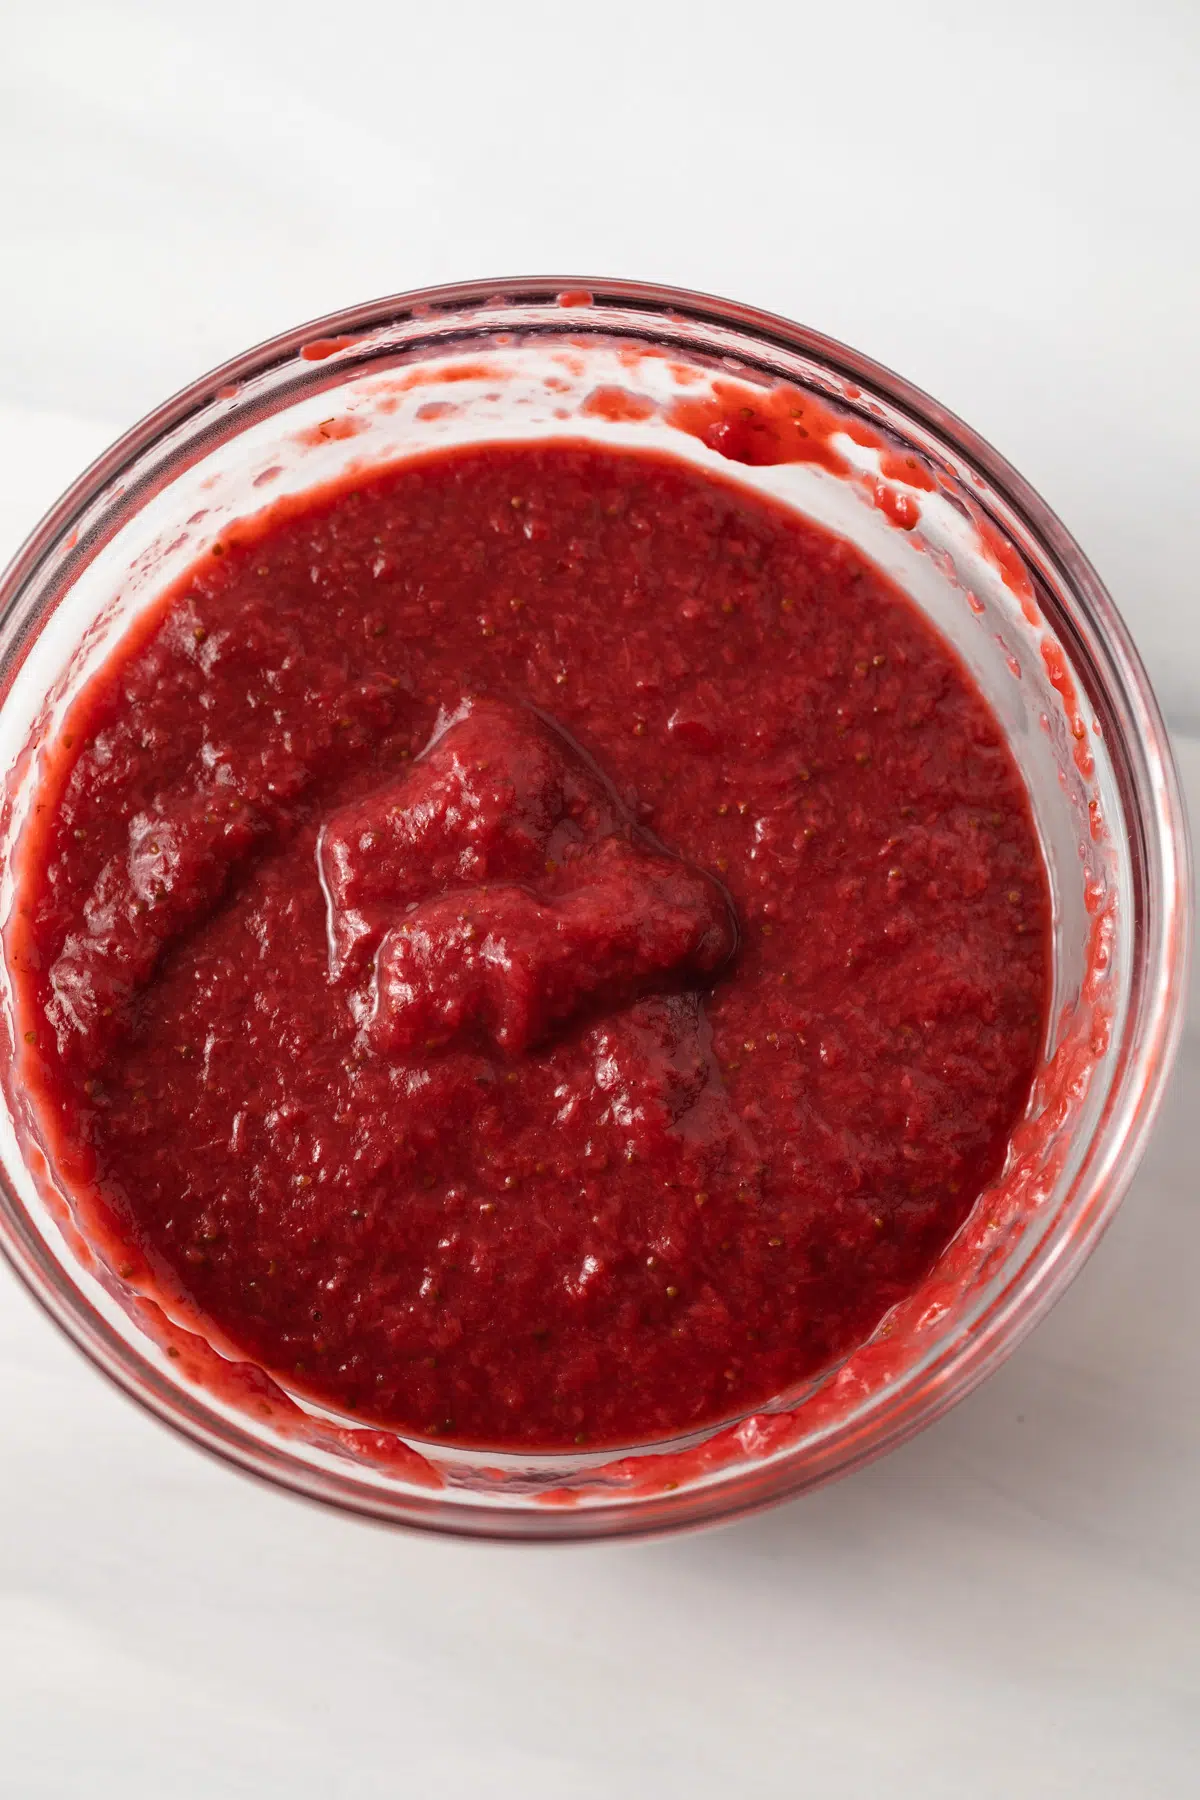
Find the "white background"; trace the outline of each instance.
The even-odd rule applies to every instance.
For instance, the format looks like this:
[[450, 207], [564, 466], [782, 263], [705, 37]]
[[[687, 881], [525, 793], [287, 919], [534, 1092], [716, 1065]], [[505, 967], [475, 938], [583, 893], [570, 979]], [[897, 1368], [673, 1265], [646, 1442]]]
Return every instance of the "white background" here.
[[[441, 279], [540, 272], [635, 275], [729, 293], [851, 340], [938, 395], [1008, 453], [1079, 535], [1134, 626], [1176, 729], [1194, 804], [1200, 797], [1200, 628], [1196, 520], [1200, 469], [1200, 4], [1195, 0], [823, 0], [555, 0], [551, 3], [102, 0], [0, 0], [0, 557], [91, 455], [168, 392], [253, 341], [334, 306]], [[916, 1800], [1190, 1800], [1200, 1789], [1200, 1226], [1193, 1145], [1200, 1058], [1197, 1006], [1165, 1123], [1118, 1223], [1054, 1316], [986, 1387], [916, 1443], [839, 1487], [724, 1531], [651, 1546], [517, 1551], [386, 1534], [306, 1507], [221, 1470], [136, 1412], [71, 1352], [7, 1273], [0, 1270], [0, 1793], [4, 1800], [611, 1800]]]

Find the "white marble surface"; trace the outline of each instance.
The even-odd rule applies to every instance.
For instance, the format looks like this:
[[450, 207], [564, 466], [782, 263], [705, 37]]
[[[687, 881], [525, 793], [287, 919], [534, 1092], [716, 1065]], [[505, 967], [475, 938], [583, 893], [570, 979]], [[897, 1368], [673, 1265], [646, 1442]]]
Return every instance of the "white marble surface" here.
[[[164, 0], [10, 0], [0, 13], [0, 547], [6, 553], [86, 459], [165, 393], [255, 338], [340, 303], [443, 278], [544, 269], [640, 274], [738, 294], [857, 342], [940, 395], [1009, 453], [1074, 527], [1127, 611], [1180, 733], [1200, 720], [1200, 611], [1196, 610], [1197, 352], [1200, 11], [1193, 0], [1022, 0], [980, 9], [949, 0], [838, 3], [615, 0], [598, 7], [363, 0], [352, 8]], [[512, 1551], [388, 1534], [324, 1514], [226, 1473], [150, 1422], [91, 1372], [0, 1270], [0, 1794], [7, 1800], [433, 1800], [609, 1800], [609, 1795], [859, 1800], [1191, 1800], [1200, 1752], [1200, 1222], [1192, 1145], [1200, 1069], [1200, 1005], [1195, 1008], [1168, 1111], [1130, 1199], [1092, 1262], [1050, 1319], [985, 1388], [914, 1444], [839, 1487], [724, 1531], [643, 1547]], [[1180, 738], [1192, 802], [1200, 810], [1200, 745]]]

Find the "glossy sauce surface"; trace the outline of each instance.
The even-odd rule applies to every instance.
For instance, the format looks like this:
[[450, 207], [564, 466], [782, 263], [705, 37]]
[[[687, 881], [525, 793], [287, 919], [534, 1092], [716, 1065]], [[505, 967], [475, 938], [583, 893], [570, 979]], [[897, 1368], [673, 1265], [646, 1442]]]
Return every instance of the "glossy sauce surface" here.
[[898, 591], [848, 544], [737, 487], [661, 455], [556, 445], [458, 449], [231, 531], [89, 684], [68, 721], [70, 771], [28, 857], [9, 955], [35, 1005], [34, 1084], [72, 1177], [111, 1210], [132, 1262], [168, 1296], [181, 1294], [283, 1382], [367, 1421], [493, 1447], [601, 1446], [664, 1437], [763, 1403], [851, 1350], [924, 1274], [1001, 1162], [1042, 1042], [1048, 978], [1046, 878], [1022, 783], [992, 715], [954, 656]]

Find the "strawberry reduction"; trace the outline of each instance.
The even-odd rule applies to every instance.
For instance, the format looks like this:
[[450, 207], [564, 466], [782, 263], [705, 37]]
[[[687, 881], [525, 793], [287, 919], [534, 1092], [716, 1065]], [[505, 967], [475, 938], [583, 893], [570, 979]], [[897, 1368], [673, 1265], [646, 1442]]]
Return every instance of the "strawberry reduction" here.
[[994, 718], [957, 658], [894, 585], [845, 541], [733, 483], [659, 454], [560, 444], [461, 448], [285, 504], [228, 532], [122, 643], [73, 704], [26, 843], [7, 946], [26, 1014], [26, 1081], [58, 1168], [121, 1272], [298, 1391], [359, 1419], [480, 1446], [539, 1449], [636, 1443], [710, 1424], [794, 1389], [858, 1345], [921, 1279], [1001, 1165], [1038, 1059], [1047, 1007], [1049, 898], [1024, 786]]

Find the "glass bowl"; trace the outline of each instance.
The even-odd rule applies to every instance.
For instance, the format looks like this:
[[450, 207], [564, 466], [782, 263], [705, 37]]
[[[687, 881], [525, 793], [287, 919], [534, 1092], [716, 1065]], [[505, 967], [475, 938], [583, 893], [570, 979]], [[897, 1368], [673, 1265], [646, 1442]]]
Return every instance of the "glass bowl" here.
[[[994, 1369], [1062, 1291], [1098, 1239], [1128, 1186], [1163, 1091], [1181, 1027], [1189, 934], [1188, 862], [1183, 809], [1166, 733], [1143, 668], [1115, 607], [1079, 547], [1029, 486], [984, 442], [936, 402], [857, 352], [787, 321], [722, 300], [630, 282], [539, 279], [455, 285], [376, 301], [283, 334], [201, 379], [129, 432], [84, 474], [33, 533], [0, 584], [0, 750], [6, 775], [0, 822], [0, 909], [7, 921], [14, 902], [15, 850], [62, 711], [140, 609], [229, 525], [279, 497], [439, 445], [533, 436], [660, 447], [788, 502], [856, 543], [900, 583], [958, 649], [999, 717], [1028, 784], [1053, 892], [1054, 994], [1044, 1060], [1004, 1169], [915, 1295], [891, 1313], [865, 1346], [802, 1390], [689, 1439], [598, 1454], [501, 1456], [406, 1440], [324, 1411], [225, 1355], [129, 1285], [81, 1230], [23, 1085], [8, 955], [2, 969], [3, 1105], [0, 1109], [0, 1244], [27, 1286], [85, 1354], [143, 1405], [211, 1452], [296, 1492], [383, 1521], [474, 1535], [534, 1540], [642, 1534], [732, 1517], [843, 1474], [914, 1434]], [[783, 402], [819, 425], [829, 456], [782, 463], [754, 448], [769, 440], [712, 426], [714, 394], [753, 426]]]

